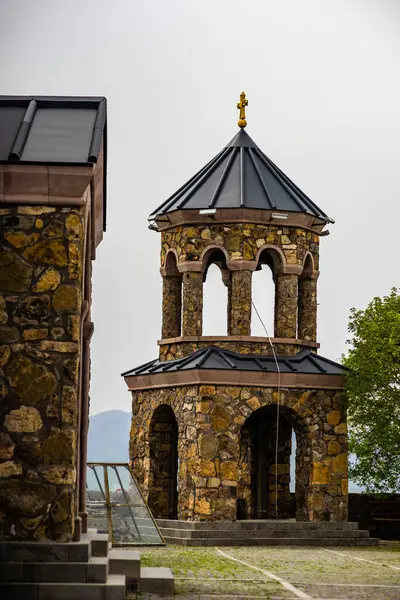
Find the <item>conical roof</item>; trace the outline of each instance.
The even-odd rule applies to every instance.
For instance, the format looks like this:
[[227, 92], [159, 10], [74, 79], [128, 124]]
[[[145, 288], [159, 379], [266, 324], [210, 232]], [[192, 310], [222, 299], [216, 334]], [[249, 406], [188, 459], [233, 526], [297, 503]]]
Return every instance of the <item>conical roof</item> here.
[[207, 164], [184, 185], [153, 212], [150, 218], [177, 210], [196, 209], [246, 208], [306, 213], [326, 222], [332, 220], [309, 198], [264, 154], [243, 128], [235, 136], [224, 149]]

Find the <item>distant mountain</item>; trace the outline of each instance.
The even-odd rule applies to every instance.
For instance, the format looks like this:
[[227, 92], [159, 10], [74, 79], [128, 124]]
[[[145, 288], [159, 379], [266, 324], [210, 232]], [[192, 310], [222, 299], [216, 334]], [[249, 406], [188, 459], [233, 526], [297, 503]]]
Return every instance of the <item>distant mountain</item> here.
[[128, 462], [129, 456], [129, 440], [131, 421], [131, 413], [118, 410], [111, 410], [90, 416], [88, 440], [88, 462]]

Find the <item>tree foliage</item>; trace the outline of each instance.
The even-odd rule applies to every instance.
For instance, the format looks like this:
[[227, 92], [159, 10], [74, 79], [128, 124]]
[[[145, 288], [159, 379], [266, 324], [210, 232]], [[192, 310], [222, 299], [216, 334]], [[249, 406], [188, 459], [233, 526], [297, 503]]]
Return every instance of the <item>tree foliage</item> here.
[[355, 461], [350, 468], [350, 474], [353, 480], [366, 487], [368, 492], [391, 492], [400, 490], [400, 290], [393, 288], [388, 296], [381, 298], [374, 298], [365, 310], [352, 309], [348, 328], [352, 338], [347, 342], [352, 346], [343, 362], [350, 370], [346, 378], [348, 402], [349, 442], [350, 452], [355, 455]]

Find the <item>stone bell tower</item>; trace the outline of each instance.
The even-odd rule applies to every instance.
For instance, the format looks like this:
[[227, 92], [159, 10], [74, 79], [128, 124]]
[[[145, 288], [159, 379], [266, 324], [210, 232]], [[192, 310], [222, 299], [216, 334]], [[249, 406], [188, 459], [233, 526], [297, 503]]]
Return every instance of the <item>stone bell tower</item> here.
[[[242, 93], [238, 106], [240, 110], [239, 131], [220, 153], [150, 215], [150, 227], [161, 233], [161, 273], [163, 280], [163, 316], [159, 358], [123, 374], [133, 397], [133, 416], [130, 454], [133, 468], [156, 517], [199, 521], [287, 517], [295, 514], [298, 521], [339, 521], [347, 519], [347, 434], [345, 410], [342, 405], [344, 367], [317, 354], [317, 283], [319, 271], [319, 243], [326, 224], [333, 221], [311, 200], [263, 153], [244, 129], [247, 101]], [[210, 264], [218, 265], [228, 291], [226, 336], [202, 336], [203, 286]], [[252, 274], [265, 264], [271, 269], [275, 285], [273, 338], [251, 336]], [[295, 494], [290, 493], [290, 462], [293, 434], [296, 438]]]

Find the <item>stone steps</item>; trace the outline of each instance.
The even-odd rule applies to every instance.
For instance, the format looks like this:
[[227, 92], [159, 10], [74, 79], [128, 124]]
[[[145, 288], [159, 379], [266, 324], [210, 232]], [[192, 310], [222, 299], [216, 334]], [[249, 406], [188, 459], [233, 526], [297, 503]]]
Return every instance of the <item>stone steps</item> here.
[[277, 529], [304, 530], [343, 530], [347, 531], [352, 530], [358, 530], [359, 527], [357, 522], [303, 522], [292, 520], [247, 520], [231, 522], [223, 521], [189, 521], [165, 519], [157, 519], [157, 524], [160, 529], [165, 528], [170, 528], [190, 530], [201, 530], [205, 529], [224, 530], [228, 528], [231, 530], [244, 530], [248, 529], [255, 530]]
[[79, 599], [90, 600], [126, 600], [125, 577], [122, 575], [109, 575], [105, 583], [78, 583], [60, 582], [56, 583], [52, 582], [32, 583], [5, 583], [1, 584], [1, 597], [10, 600], [75, 600]]
[[174, 594], [174, 579], [171, 571], [169, 568], [159, 567], [141, 567], [140, 574], [139, 591], [143, 593], [150, 593], [160, 595], [170, 596]]
[[179, 538], [164, 536], [165, 541], [169, 544], [188, 546], [316, 546], [320, 547], [335, 546], [378, 546], [379, 540], [372, 538], [301, 538], [297, 537], [275, 538], [260, 537], [244, 538], [214, 537], [216, 538]]
[[80, 542], [62, 543], [40, 542], [0, 542], [0, 598], [7, 600], [75, 600], [79, 598], [86, 600], [124, 600], [127, 592], [133, 592], [140, 589], [149, 593], [173, 593], [174, 580], [171, 570], [162, 568], [147, 569], [140, 567], [140, 552], [132, 550], [111, 549], [107, 534], [98, 534], [91, 531], [81, 536]]
[[346, 546], [377, 545], [378, 540], [370, 539], [368, 531], [358, 530], [358, 523], [348, 522], [297, 522], [293, 520], [278, 521], [274, 520], [253, 520], [230, 522], [190, 522], [159, 519], [157, 522], [166, 543], [191, 546], [275, 545], [322, 546]]
[[351, 539], [367, 538], [369, 534], [366, 530], [343, 531], [339, 530], [299, 530], [297, 531], [281, 529], [238, 530], [233, 529], [219, 530], [190, 530], [167, 528], [162, 528], [161, 530], [165, 539], [170, 538], [184, 538], [191, 539], [225, 537], [241, 539], [258, 538], [315, 538], [319, 539], [332, 538], [340, 539], [344, 538]]
[[61, 582], [74, 583], [106, 583], [109, 571], [109, 565], [107, 557], [92, 557], [87, 563], [83, 562], [61, 562], [57, 561], [49, 562], [37, 562], [33, 563], [25, 562], [4, 562], [0, 563], [0, 582], [36, 582], [57, 583]]

